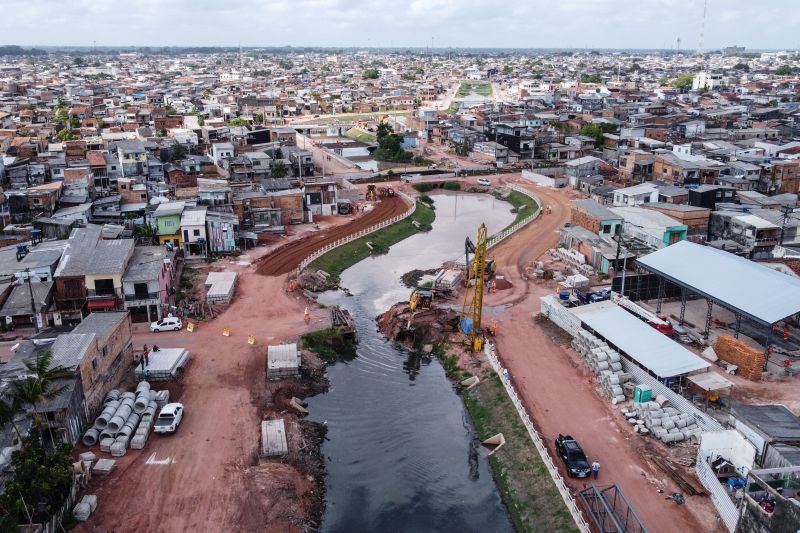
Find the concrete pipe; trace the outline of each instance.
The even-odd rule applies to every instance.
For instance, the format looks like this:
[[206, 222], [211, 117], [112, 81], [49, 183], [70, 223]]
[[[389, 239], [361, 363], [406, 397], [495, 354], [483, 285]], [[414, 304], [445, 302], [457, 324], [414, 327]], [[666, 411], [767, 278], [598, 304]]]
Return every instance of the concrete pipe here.
[[123, 392], [120, 397], [122, 400], [126, 399], [130, 398], [128, 399], [134, 400], [136, 395], [134, 392]]
[[662, 427], [667, 430], [673, 429], [676, 427], [675, 422], [670, 419], [667, 419], [662, 422]]
[[611, 362], [610, 365], [611, 370], [615, 371], [613, 372], [618, 372], [622, 370], [622, 366], [621, 363], [617, 362]]
[[599, 361], [605, 361], [608, 359], [608, 355], [604, 352], [601, 352], [596, 354], [596, 360]]
[[108, 429], [105, 429], [100, 433], [99, 438], [100, 442], [104, 439], [114, 439], [116, 435], [116, 432], [113, 432]]
[[132, 412], [132, 410], [128, 405], [124, 405], [120, 407], [120, 408], [112, 419], [108, 423], [108, 429], [115, 432], [118, 432]]
[[120, 391], [116, 389], [112, 389], [112, 390], [108, 392], [104, 400], [104, 404], [108, 403], [111, 401], [115, 401], [119, 399], [121, 394], [121, 392]]
[[608, 360], [612, 362], [619, 362], [620, 360], [620, 356], [618, 352], [609, 352]]
[[96, 427], [92, 427], [85, 433], [83, 437], [82, 442], [85, 446], [94, 446], [98, 441], [100, 436], [100, 432]]
[[146, 381], [142, 381], [140, 382], [139, 382], [136, 388], [135, 393], [137, 396], [142, 393], [151, 389], [150, 384]]
[[597, 368], [601, 371], [605, 371], [609, 369], [609, 364], [605, 361], [601, 361], [597, 363]]
[[140, 414], [144, 412], [149, 404], [150, 400], [149, 398], [149, 394], [140, 394], [136, 399], [134, 403], [134, 412]]
[[676, 427], [680, 429], [682, 429], [686, 427], [687, 425], [686, 421], [682, 419], [678, 419], [680, 420], [676, 421]]
[[155, 401], [157, 396], [157, 391], [150, 389], [149, 394], [149, 398], [151, 401]]
[[126, 426], [130, 426], [135, 429], [136, 425], [138, 425], [141, 418], [140, 414], [135, 413], [131, 413], [127, 419], [124, 425]]
[[622, 387], [617, 386], [613, 386], [611, 389], [614, 396], [624, 396]]
[[110, 402], [106, 405], [101, 413], [97, 418], [95, 422], [96, 426], [102, 429], [106, 427], [109, 421], [114, 415], [119, 407], [119, 402], [115, 400]]
[[655, 418], [650, 420], [650, 426], [653, 427], [658, 427], [662, 425], [662, 419], [658, 418]]

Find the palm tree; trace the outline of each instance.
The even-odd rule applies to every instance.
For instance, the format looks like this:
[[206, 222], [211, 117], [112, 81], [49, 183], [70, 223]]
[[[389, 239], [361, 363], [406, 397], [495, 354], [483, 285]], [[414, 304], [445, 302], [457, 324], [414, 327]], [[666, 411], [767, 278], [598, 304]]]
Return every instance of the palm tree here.
[[19, 410], [17, 404], [15, 406], [12, 398], [12, 403], [8, 403], [4, 398], [0, 398], [0, 427], [5, 426], [5, 424], [11, 424], [20, 442], [23, 440], [22, 436], [15, 422], [16, 415]]
[[[37, 409], [40, 404], [53, 400], [65, 391], [66, 386], [55, 384], [56, 380], [73, 376], [74, 372], [60, 365], [51, 367], [52, 357], [52, 352], [48, 350], [43, 353], [33, 361], [26, 361], [25, 365], [29, 373], [28, 377], [13, 382], [13, 396], [17, 404], [21, 406], [28, 405], [33, 409], [34, 420], [41, 433], [43, 429], [42, 419]], [[47, 430], [50, 436], [51, 442], [55, 450], [55, 441], [51, 430], [48, 424]]]
[[156, 231], [154, 227], [149, 224], [145, 223], [134, 226], [134, 234], [138, 241], [138, 244], [151, 245], [156, 241]]

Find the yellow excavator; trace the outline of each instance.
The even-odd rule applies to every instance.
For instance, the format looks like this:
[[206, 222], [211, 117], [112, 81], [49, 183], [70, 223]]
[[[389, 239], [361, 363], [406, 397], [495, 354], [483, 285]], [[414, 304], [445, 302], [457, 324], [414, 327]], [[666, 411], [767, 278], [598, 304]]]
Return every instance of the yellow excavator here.
[[[483, 346], [483, 339], [481, 325], [483, 292], [485, 279], [487, 247], [488, 240], [486, 224], [481, 224], [478, 230], [476, 243], [474, 243], [467, 237], [465, 243], [466, 265], [466, 286], [460, 321], [460, 327], [467, 336], [469, 344], [475, 352], [479, 352]], [[470, 261], [471, 252], [474, 258]]]

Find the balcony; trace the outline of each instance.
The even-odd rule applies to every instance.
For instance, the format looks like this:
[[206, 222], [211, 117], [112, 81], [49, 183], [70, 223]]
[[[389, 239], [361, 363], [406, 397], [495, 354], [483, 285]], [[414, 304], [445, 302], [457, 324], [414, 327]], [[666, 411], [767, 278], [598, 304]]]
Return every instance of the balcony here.
[[122, 292], [118, 289], [89, 289], [87, 292], [87, 303], [90, 311], [101, 310], [109, 310], [118, 309], [122, 301]]
[[159, 300], [160, 292], [149, 292], [147, 293], [138, 293], [130, 294], [128, 293], [124, 294], [124, 298], [125, 302], [130, 302], [150, 300]]

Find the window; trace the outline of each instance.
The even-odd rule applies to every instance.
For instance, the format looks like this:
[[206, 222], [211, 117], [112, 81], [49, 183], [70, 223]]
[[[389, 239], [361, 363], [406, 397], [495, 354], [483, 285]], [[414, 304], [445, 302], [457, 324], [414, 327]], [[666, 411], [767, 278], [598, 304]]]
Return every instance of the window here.
[[97, 360], [98, 359], [94, 358], [92, 360], [91, 366], [92, 364], [92, 369], [96, 370], [98, 365], [97, 364]]
[[189, 240], [189, 235], [188, 230], [184, 230], [183, 233], [184, 242]]
[[194, 229], [193, 232], [193, 236], [200, 236], [200, 230], [198, 229]]

